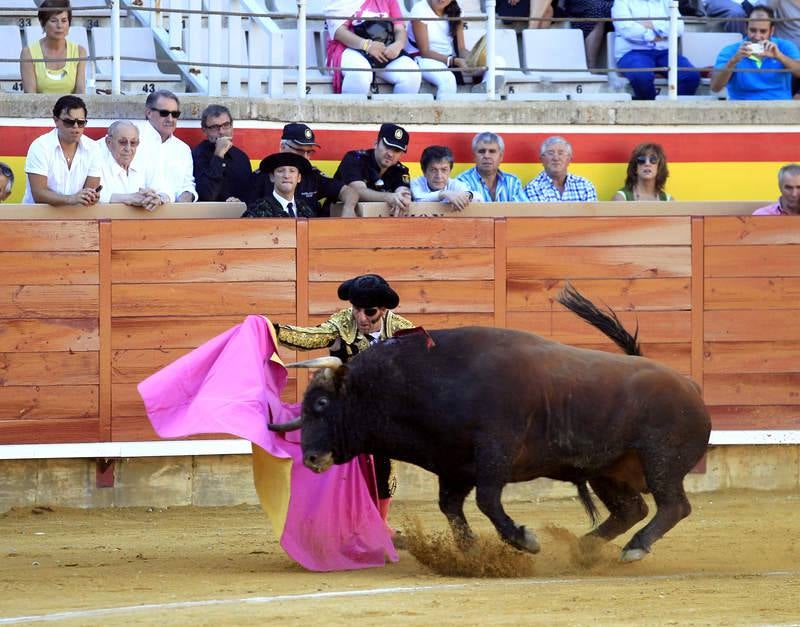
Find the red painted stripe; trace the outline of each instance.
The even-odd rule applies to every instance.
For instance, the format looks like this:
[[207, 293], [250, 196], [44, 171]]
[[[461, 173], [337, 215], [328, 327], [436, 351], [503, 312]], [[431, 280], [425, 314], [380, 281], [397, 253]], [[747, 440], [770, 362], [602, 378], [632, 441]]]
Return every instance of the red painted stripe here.
[[[642, 142], [654, 142], [662, 145], [671, 162], [789, 162], [798, 160], [798, 132], [745, 133], [724, 131], [701, 133], [624, 133], [611, 129], [603, 133], [568, 133], [564, 136], [573, 144], [574, 161], [585, 163], [605, 163], [626, 162], [633, 147]], [[320, 130], [315, 133], [321, 146], [313, 158], [330, 161], [339, 160], [347, 150], [372, 147], [377, 133], [373, 130], [357, 130], [345, 128], [340, 130]], [[434, 144], [448, 145], [453, 151], [457, 162], [471, 162], [471, 142], [474, 132], [451, 132], [444, 128], [440, 131], [413, 132], [405, 162], [417, 162], [424, 147]], [[281, 129], [256, 129], [239, 127], [235, 131], [236, 144], [255, 161], [278, 150]], [[538, 148], [541, 142], [553, 133], [523, 132], [505, 134], [506, 149], [505, 160], [514, 163], [538, 162]], [[3, 147], [0, 151], [4, 156], [24, 156], [30, 144], [35, 138], [49, 130], [47, 126], [28, 127], [8, 126], [0, 128], [3, 139]], [[204, 137], [199, 128], [180, 128], [176, 134], [193, 147]], [[96, 139], [103, 136], [105, 128], [87, 128], [86, 135]]]

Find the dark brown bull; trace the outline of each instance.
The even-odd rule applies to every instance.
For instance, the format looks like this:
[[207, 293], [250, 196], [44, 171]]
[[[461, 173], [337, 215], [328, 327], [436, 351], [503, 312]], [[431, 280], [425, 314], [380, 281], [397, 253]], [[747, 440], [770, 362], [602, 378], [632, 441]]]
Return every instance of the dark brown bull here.
[[[304, 464], [318, 473], [363, 453], [378, 454], [417, 465], [439, 476], [439, 504], [460, 546], [466, 548], [474, 538], [463, 513], [463, 501], [474, 487], [478, 507], [492, 522], [503, 540], [520, 549], [538, 553], [539, 543], [534, 532], [514, 523], [500, 503], [504, 484], [544, 477], [573, 482], [593, 523], [597, 513], [587, 487], [587, 482], [609, 511], [609, 517], [586, 536], [611, 541], [647, 516], [648, 510], [641, 493], [652, 493], [658, 510], [622, 549], [623, 562], [644, 558], [653, 543], [692, 511], [683, 488], [684, 477], [704, 455], [710, 434], [710, 422], [697, 385], [672, 369], [641, 356], [636, 339], [626, 331], [613, 312], [606, 315], [568, 285], [557, 300], [612, 338], [628, 355], [576, 348], [526, 333], [503, 329], [475, 327], [436, 331], [389, 340], [371, 348], [348, 363], [318, 371], [304, 397], [301, 417], [293, 424], [272, 426], [276, 431], [301, 427]], [[330, 365], [329, 357], [297, 365]]]

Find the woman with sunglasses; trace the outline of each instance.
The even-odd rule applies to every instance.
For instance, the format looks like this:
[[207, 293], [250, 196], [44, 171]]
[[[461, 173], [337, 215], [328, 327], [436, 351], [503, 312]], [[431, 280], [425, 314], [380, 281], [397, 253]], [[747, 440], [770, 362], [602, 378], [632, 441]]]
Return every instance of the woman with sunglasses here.
[[58, 94], [85, 93], [85, 82], [86, 62], [75, 59], [88, 57], [85, 48], [67, 39], [72, 19], [72, 11], [68, 0], [44, 0], [39, 7], [38, 18], [44, 33], [42, 38], [32, 42], [22, 50], [20, 57], [21, 75], [24, 93], [41, 93]]
[[628, 163], [626, 179], [623, 188], [616, 192], [612, 200], [617, 201], [670, 201], [674, 198], [664, 190], [669, 174], [666, 157], [660, 144], [644, 143], [635, 148]]
[[[344, 281], [338, 288], [338, 299], [350, 302], [350, 306], [336, 312], [325, 322], [315, 327], [301, 327], [293, 325], [275, 324], [277, 339], [283, 345], [296, 350], [309, 350], [328, 348], [331, 354], [346, 362], [360, 352], [369, 348], [372, 344], [393, 337], [398, 331], [414, 327], [413, 323], [391, 311], [399, 305], [399, 296], [383, 278], [376, 274], [366, 274]], [[375, 456], [374, 463], [378, 494], [378, 504], [381, 515], [388, 525], [388, 515], [390, 503], [396, 481], [391, 470], [390, 459]], [[399, 548], [397, 539], [394, 545]]]

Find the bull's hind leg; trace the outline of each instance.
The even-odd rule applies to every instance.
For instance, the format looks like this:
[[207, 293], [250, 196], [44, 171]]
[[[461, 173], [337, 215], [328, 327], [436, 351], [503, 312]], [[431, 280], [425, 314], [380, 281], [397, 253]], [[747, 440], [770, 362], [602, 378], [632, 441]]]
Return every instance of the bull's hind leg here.
[[624, 533], [647, 516], [648, 508], [640, 493], [627, 484], [605, 477], [599, 477], [589, 480], [590, 486], [609, 511], [609, 517], [585, 537], [589, 538], [594, 537], [609, 541]]
[[651, 488], [657, 508], [656, 514], [642, 529], [637, 532], [624, 548], [620, 559], [624, 562], [640, 560], [649, 552], [652, 545], [681, 520], [690, 514], [691, 506], [685, 494], [682, 481], [676, 485], [665, 487], [658, 486]]
[[440, 509], [447, 519], [457, 546], [463, 551], [467, 551], [474, 543], [475, 537], [464, 515], [463, 506], [465, 499], [474, 486], [470, 483], [464, 483], [441, 477], [439, 481], [439, 505]]
[[538, 553], [540, 549], [540, 544], [534, 532], [522, 526], [517, 526], [504, 510], [501, 499], [503, 484], [489, 483], [483, 483], [479, 482], [476, 487], [476, 501], [479, 508], [492, 522], [502, 539], [516, 548], [533, 553]]

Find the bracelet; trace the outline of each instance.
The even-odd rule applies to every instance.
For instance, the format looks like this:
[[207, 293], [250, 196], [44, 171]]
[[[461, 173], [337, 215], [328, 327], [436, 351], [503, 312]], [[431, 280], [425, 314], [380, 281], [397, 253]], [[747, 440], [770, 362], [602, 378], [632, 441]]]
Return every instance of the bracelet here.
[[454, 58], [452, 55], [447, 57], [447, 66], [448, 68], [452, 67], [454, 59]]
[[372, 42], [372, 40], [368, 39], [364, 39], [364, 40], [361, 47], [362, 51], [367, 52], [368, 52], [370, 46]]

